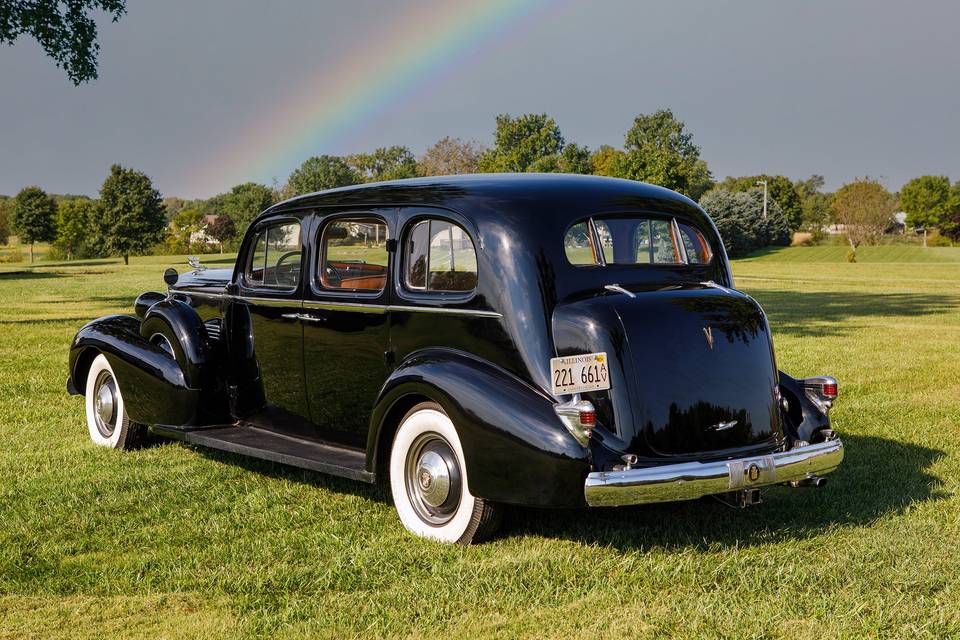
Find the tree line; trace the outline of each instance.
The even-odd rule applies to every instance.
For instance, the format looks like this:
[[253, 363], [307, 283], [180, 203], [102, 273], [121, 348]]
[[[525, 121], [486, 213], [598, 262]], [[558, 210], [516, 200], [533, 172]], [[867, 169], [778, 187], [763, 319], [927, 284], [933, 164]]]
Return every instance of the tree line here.
[[[713, 218], [733, 258], [765, 246], [790, 244], [794, 232], [805, 231], [817, 237], [831, 224], [843, 225], [853, 255], [860, 244], [874, 242], [893, 225], [898, 206], [908, 213], [907, 225], [939, 229], [942, 235], [955, 240], [960, 236], [960, 182], [953, 184], [944, 176], [922, 176], [907, 183], [899, 195], [890, 193], [878, 180], [860, 178], [831, 193], [824, 191], [824, 177], [817, 175], [794, 181], [782, 175], [752, 175], [715, 180], [690, 131], [669, 109], [636, 116], [620, 147], [604, 145], [594, 149], [567, 141], [555, 119], [546, 114], [497, 115], [492, 146], [450, 137], [439, 139], [418, 158], [405, 146], [390, 146], [346, 156], [319, 155], [308, 158], [281, 184], [267, 185], [248, 182], [206, 199], [162, 198], [144, 173], [114, 164], [96, 199], [48, 195], [37, 187], [27, 187], [14, 198], [0, 199], [0, 242], [12, 231], [32, 247], [33, 242], [50, 241], [64, 258], [112, 255], [128, 256], [149, 251], [179, 253], [234, 248], [257, 214], [280, 200], [315, 191], [369, 182], [422, 176], [498, 172], [556, 172], [600, 175], [643, 181], [667, 187], [698, 201]], [[769, 198], [764, 216], [762, 183]]]

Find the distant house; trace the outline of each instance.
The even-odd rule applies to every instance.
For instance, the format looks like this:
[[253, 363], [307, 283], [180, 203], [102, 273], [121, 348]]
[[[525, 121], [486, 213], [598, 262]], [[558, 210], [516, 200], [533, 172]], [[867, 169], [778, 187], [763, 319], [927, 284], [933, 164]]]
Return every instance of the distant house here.
[[190, 233], [190, 244], [196, 244], [219, 245], [218, 241], [210, 236], [206, 232], [206, 227], [215, 222], [218, 216], [212, 214], [204, 215], [204, 228]]

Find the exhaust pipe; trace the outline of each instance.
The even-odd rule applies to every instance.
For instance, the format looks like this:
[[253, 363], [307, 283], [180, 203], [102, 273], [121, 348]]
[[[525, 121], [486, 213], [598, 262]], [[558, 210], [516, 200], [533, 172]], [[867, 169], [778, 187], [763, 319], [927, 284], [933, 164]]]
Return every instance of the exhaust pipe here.
[[812, 476], [801, 480], [788, 482], [789, 486], [796, 488], [805, 487], [821, 488], [826, 486], [827, 478], [819, 476]]

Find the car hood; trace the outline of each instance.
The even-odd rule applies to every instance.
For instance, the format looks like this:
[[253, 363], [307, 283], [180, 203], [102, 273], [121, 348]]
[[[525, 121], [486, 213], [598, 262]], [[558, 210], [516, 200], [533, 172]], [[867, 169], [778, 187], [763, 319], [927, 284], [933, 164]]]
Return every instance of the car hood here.
[[609, 361], [611, 389], [583, 395], [597, 406], [599, 423], [617, 436], [626, 451], [644, 457], [694, 457], [730, 455], [763, 448], [768, 449], [783, 438], [778, 407], [778, 378], [767, 321], [759, 305], [751, 297], [729, 289], [699, 285], [628, 294], [611, 292], [557, 306], [553, 321], [555, 346], [559, 355], [607, 351]]
[[196, 270], [180, 274], [176, 283], [171, 289], [178, 291], [188, 292], [192, 291], [205, 292], [217, 292], [222, 291], [231, 280], [233, 273], [233, 268], [222, 268], [220, 269], [210, 269]]

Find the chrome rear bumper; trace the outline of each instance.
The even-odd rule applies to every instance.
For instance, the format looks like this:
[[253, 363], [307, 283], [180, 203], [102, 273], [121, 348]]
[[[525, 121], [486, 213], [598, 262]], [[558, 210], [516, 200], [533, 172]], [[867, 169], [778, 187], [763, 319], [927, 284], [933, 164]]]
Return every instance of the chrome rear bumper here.
[[843, 459], [844, 449], [839, 438], [768, 455], [705, 463], [695, 462], [609, 472], [592, 472], [587, 477], [584, 491], [587, 504], [591, 506], [616, 506], [696, 499], [702, 496], [789, 482], [825, 474], [835, 469]]

